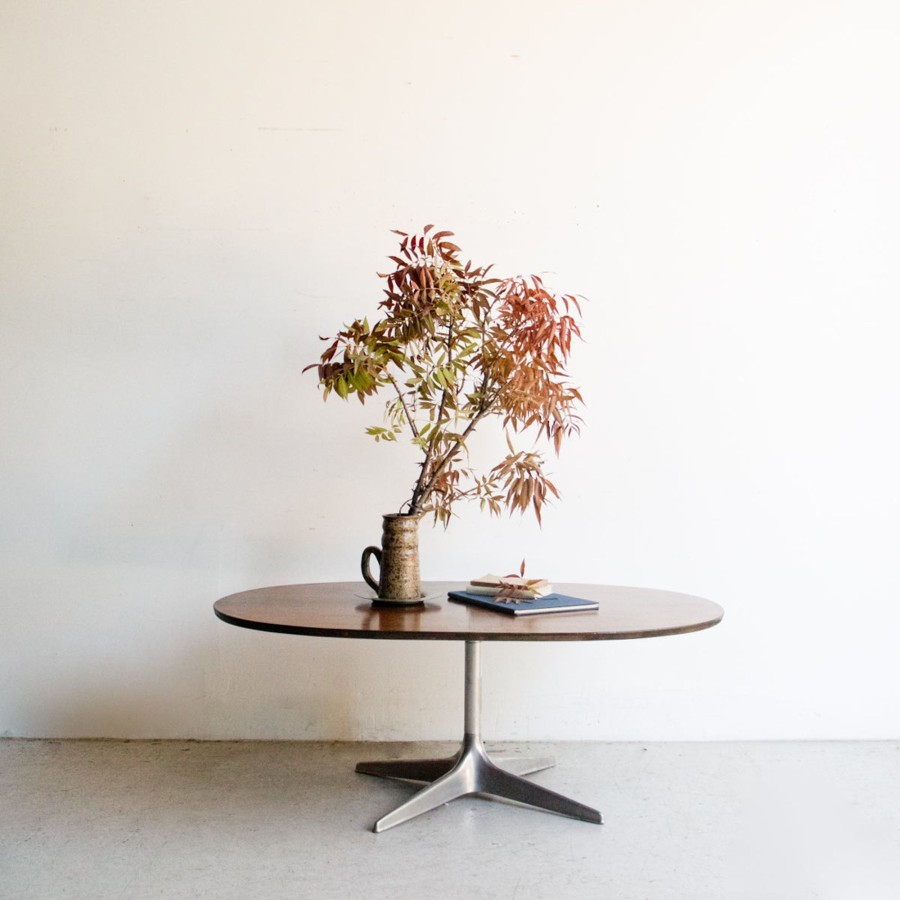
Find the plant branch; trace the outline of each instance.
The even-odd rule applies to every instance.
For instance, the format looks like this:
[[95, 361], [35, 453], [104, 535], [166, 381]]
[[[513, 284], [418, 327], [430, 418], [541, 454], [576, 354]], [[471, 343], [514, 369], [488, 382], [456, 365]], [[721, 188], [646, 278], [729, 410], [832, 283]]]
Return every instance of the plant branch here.
[[[439, 428], [446, 408], [446, 403], [449, 390], [449, 386], [445, 384], [442, 394], [436, 422]], [[447, 343], [447, 361], [448, 365], [452, 364], [452, 347], [453, 325], [452, 321], [448, 324]]]
[[[483, 393], [481, 402], [475, 415], [469, 422], [462, 434], [451, 446], [436, 465], [431, 469], [426, 482], [426, 468], [424, 463], [410, 507], [411, 511], [418, 511], [420, 505], [426, 501], [433, 489], [439, 475], [464, 443], [465, 440], [474, 429], [478, 422], [491, 413], [494, 400], [499, 392], [499, 387], [490, 399]], [[488, 388], [485, 384], [483, 391]]]
[[388, 372], [387, 377], [395, 389], [414, 438], [419, 438], [419, 432], [414, 419], [408, 407], [401, 391], [394, 377]]
[[[423, 498], [423, 486], [431, 471], [437, 439], [440, 434], [440, 427], [445, 411], [449, 388], [446, 384], [443, 388], [435, 426], [427, 447], [423, 449], [425, 453], [425, 459], [422, 463], [420, 474], [416, 482], [410, 503], [412, 511], [416, 509]], [[446, 346], [448, 363], [452, 362], [452, 348], [453, 326], [452, 320], [448, 325]]]

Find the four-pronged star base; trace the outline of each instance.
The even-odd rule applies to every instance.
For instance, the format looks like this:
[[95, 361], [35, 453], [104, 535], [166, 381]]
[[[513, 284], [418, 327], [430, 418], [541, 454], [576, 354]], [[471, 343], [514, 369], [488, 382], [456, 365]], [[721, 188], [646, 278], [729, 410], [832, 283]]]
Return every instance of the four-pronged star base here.
[[429, 783], [406, 802], [376, 822], [373, 831], [382, 832], [463, 796], [481, 794], [513, 801], [558, 814], [598, 824], [603, 823], [599, 811], [533, 783], [521, 777], [554, 766], [554, 759], [547, 757], [513, 757], [492, 761], [485, 750], [480, 734], [480, 696], [481, 678], [480, 641], [466, 641], [465, 735], [459, 752], [450, 758], [359, 762], [356, 767], [356, 772], [377, 776]]

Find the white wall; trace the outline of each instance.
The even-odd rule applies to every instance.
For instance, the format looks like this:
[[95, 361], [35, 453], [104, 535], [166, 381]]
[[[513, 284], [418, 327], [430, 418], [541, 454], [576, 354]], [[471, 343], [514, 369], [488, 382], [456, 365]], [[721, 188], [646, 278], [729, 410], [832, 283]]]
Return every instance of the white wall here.
[[565, 496], [538, 527], [464, 511], [447, 532], [423, 529], [424, 576], [449, 579], [519, 564], [558, 580], [638, 584], [710, 596], [728, 611], [720, 628], [682, 638], [603, 644], [486, 647], [485, 730], [494, 739], [898, 738], [900, 693], [895, 642], [900, 623], [897, 248], [900, 237], [900, 11], [891, 0], [504, 2], [133, 2], [7, 0], [0, 11], [3, 77], [0, 518], [0, 732], [7, 735], [410, 739], [455, 737], [461, 729], [462, 649], [457, 645], [335, 641], [245, 632], [215, 620], [210, 605], [220, 595], [263, 584], [354, 578], [360, 549], [379, 537], [379, 516], [400, 504], [413, 475], [411, 458], [362, 434], [378, 413], [321, 401], [311, 378], [299, 372], [341, 322], [375, 310], [392, 227], [449, 226], [476, 261], [496, 261], [501, 272], [540, 271], [557, 287], [591, 297], [576, 368], [588, 401], [585, 432], [554, 467]]

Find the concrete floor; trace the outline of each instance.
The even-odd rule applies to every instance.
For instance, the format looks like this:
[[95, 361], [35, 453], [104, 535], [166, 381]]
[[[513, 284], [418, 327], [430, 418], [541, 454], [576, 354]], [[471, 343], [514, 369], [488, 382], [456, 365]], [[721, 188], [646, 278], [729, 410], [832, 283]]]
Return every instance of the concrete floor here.
[[690, 898], [894, 900], [900, 896], [900, 743], [773, 743], [641, 744], [559, 743], [490, 748], [556, 755], [557, 767], [532, 776], [535, 781], [601, 809], [606, 821], [601, 827], [477, 796], [459, 800], [378, 836], [369, 830], [375, 820], [411, 795], [414, 785], [355, 774], [356, 760], [449, 752], [450, 745], [215, 742], [5, 741], [0, 744], [0, 898], [74, 898], [317, 898], [615, 898]]

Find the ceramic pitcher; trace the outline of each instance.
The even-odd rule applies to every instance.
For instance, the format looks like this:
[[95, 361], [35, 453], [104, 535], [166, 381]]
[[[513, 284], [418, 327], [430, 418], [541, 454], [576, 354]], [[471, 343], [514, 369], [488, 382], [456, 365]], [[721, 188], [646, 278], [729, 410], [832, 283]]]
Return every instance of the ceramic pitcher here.
[[[383, 516], [382, 547], [368, 546], [362, 553], [361, 567], [364, 580], [377, 594], [379, 602], [400, 605], [408, 605], [422, 602], [418, 548], [418, 530], [421, 515], [388, 514]], [[379, 564], [379, 576], [377, 580], [371, 575], [370, 566], [372, 556]]]

